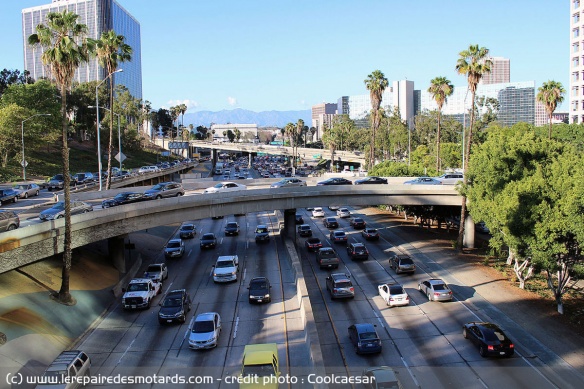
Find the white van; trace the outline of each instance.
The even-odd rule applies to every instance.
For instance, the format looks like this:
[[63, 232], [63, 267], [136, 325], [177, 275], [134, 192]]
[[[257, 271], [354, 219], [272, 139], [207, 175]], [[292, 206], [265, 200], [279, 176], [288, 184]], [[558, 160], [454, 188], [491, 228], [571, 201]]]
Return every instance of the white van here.
[[39, 384], [35, 387], [38, 389], [45, 389], [50, 387], [52, 389], [70, 389], [84, 386], [84, 380], [89, 380], [91, 363], [90, 358], [83, 351], [77, 350], [63, 351], [49, 366], [41, 377], [39, 377]]

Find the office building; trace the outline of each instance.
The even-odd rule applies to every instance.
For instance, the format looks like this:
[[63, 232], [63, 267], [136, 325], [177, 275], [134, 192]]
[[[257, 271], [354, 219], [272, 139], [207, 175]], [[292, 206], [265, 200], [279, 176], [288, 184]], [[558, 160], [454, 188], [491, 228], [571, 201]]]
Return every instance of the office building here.
[[324, 128], [331, 128], [335, 114], [337, 114], [337, 104], [331, 103], [326, 103], [322, 103], [313, 106], [311, 111], [311, 126], [316, 128], [316, 132], [313, 137], [313, 141], [320, 139], [322, 139], [322, 136]]
[[506, 58], [500, 57], [489, 57], [492, 63], [491, 70], [489, 73], [483, 75], [479, 83], [485, 85], [489, 84], [493, 84], [510, 83], [510, 60]]
[[[77, 23], [86, 24], [88, 28], [88, 38], [99, 39], [102, 33], [109, 30], [114, 30], [116, 34], [125, 36], [125, 41], [133, 50], [131, 61], [120, 63], [118, 67], [124, 71], [113, 75], [115, 85], [125, 85], [134, 98], [142, 99], [141, 39], [139, 22], [115, 0], [53, 0], [51, 4], [28, 8], [22, 10], [22, 22], [24, 61], [24, 69], [29, 71], [33, 79], [49, 78], [48, 70], [41, 61], [42, 48], [28, 45], [28, 38], [31, 34], [36, 33], [36, 26], [40, 24], [46, 24], [46, 15], [50, 12], [61, 12], [65, 9], [78, 15]], [[107, 77], [106, 70], [100, 67], [95, 57], [88, 62], [79, 67], [74, 76], [74, 81], [83, 82], [102, 80]]]
[[570, 26], [571, 30], [570, 35], [570, 42], [571, 46], [570, 53], [570, 70], [569, 103], [569, 123], [580, 123], [584, 122], [584, 8], [581, 4], [581, 0], [570, 0]]

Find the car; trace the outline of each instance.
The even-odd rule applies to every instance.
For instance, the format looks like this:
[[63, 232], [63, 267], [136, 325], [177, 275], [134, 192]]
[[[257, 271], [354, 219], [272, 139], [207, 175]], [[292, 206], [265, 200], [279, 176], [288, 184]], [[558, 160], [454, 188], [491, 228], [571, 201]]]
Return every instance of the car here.
[[255, 232], [255, 239], [256, 243], [269, 241], [270, 236], [269, 235], [269, 230], [267, 225], [257, 225]]
[[289, 177], [291, 178], [285, 178], [270, 185], [271, 188], [293, 187], [298, 187], [307, 186], [307, 182], [294, 177]]
[[336, 252], [330, 247], [323, 247], [319, 248], [316, 254], [316, 262], [320, 268], [338, 268], [340, 261], [340, 259]]
[[81, 387], [85, 379], [90, 380], [90, 375], [91, 361], [87, 354], [80, 350], [68, 350], [60, 353], [57, 357], [47, 368], [38, 381], [43, 383], [36, 386], [36, 388], [42, 388], [65, 389]]
[[404, 273], [414, 273], [416, 268], [414, 263], [410, 256], [401, 254], [392, 254], [389, 259], [389, 265], [397, 274]]
[[378, 230], [374, 228], [365, 228], [361, 233], [363, 237], [367, 240], [379, 240], [380, 236]]
[[[47, 188], [49, 192], [53, 189], [64, 189], [64, 175], [62, 174], [57, 174], [50, 178], [50, 179], [47, 185]], [[69, 174], [70, 180], [70, 186], [74, 186], [76, 183], [75, 179], [71, 176]]]
[[330, 232], [329, 239], [334, 243], [347, 243], [348, 239], [346, 233], [342, 230], [335, 230]]
[[354, 184], [356, 185], [373, 184], [387, 184], [388, 182], [386, 178], [379, 177], [375, 176], [371, 176], [356, 180], [355, 180]]
[[187, 314], [191, 309], [191, 299], [186, 289], [181, 289], [179, 290], [173, 290], [168, 292], [161, 303], [159, 303], [160, 307], [158, 314], [158, 320], [160, 324], [172, 323], [176, 321], [180, 323], [185, 323]]
[[200, 243], [200, 248], [202, 249], [211, 248], [215, 248], [217, 244], [217, 239], [214, 233], [206, 233], [201, 236]]
[[168, 278], [168, 269], [166, 263], [159, 263], [155, 264], [150, 264], [144, 273], [143, 278], [148, 278], [153, 280], [157, 282], [162, 282], [163, 280]]
[[311, 237], [312, 235], [312, 231], [310, 225], [306, 224], [303, 224], [297, 227], [297, 232], [299, 236], [304, 237]]
[[240, 231], [240, 228], [238, 223], [236, 222], [229, 222], [227, 223], [226, 224], [224, 230], [225, 235], [238, 235]]
[[141, 174], [157, 172], [160, 172], [161, 170], [158, 166], [152, 165], [148, 166], [143, 166], [139, 168], [138, 173]]
[[318, 207], [312, 209], [312, 217], [324, 217], [325, 215], [325, 214], [322, 208]]
[[84, 172], [82, 173], [77, 173], [73, 175], [73, 179], [79, 184], [87, 184], [96, 181], [96, 177], [90, 172]]
[[337, 216], [340, 218], [347, 218], [351, 216], [350, 211], [346, 208], [339, 208], [337, 211]]
[[165, 257], [170, 258], [182, 257], [184, 254], [185, 249], [184, 242], [182, 239], [178, 238], [179, 239], [171, 239], [169, 240], [164, 248], [164, 251]]
[[196, 228], [194, 224], [192, 223], [184, 223], [186, 224], [182, 224], [179, 230], [179, 235], [181, 239], [194, 238], [196, 234]]
[[349, 276], [344, 273], [331, 273], [326, 279], [326, 288], [329, 292], [331, 296], [331, 300], [337, 298], [355, 298], [355, 291], [352, 283]]
[[28, 197], [35, 196], [39, 196], [40, 192], [40, 186], [35, 183], [22, 183], [24, 184], [19, 184], [13, 187], [14, 190], [18, 191], [18, 197], [21, 199], [27, 199]]
[[366, 223], [364, 219], [356, 217], [357, 218], [351, 218], [349, 222], [350, 226], [351, 226], [356, 230], [362, 229], [366, 228]]
[[240, 184], [233, 182], [222, 182], [218, 183], [212, 187], [208, 188], [203, 191], [204, 194], [211, 193], [225, 192], [242, 190], [246, 190], [248, 186], [241, 184]]
[[296, 213], [295, 216], [295, 224], [304, 224], [304, 220], [302, 214], [298, 213]]
[[402, 306], [409, 305], [410, 299], [403, 286], [399, 284], [392, 283], [390, 284], [384, 284], [378, 285], [378, 292], [387, 305], [391, 307], [398, 306]]
[[11, 188], [0, 188], [0, 205], [11, 202], [15, 203], [18, 201], [19, 197], [19, 191], [15, 190]]
[[328, 217], [323, 219], [323, 223], [326, 228], [338, 228], [339, 226], [337, 219], [333, 217]]
[[403, 184], [408, 185], [442, 185], [442, 183], [436, 179], [431, 177], [419, 177], [414, 179], [403, 182]]
[[419, 291], [427, 296], [429, 301], [450, 301], [454, 298], [452, 292], [448, 286], [443, 280], [439, 279], [428, 279], [420, 282], [419, 281], [418, 288]]
[[463, 182], [465, 176], [461, 173], [455, 172], [449, 172], [451, 173], [446, 173], [438, 177], [434, 178], [439, 181], [444, 185], [455, 185], [460, 182]]
[[329, 208], [328, 209], [332, 211], [336, 211], [341, 207], [337, 205], [331, 205], [327, 207]]
[[369, 253], [366, 247], [363, 243], [357, 242], [353, 243], [349, 243], [347, 247], [347, 251], [351, 259], [354, 260], [358, 259], [363, 260], [367, 260], [369, 255]]
[[381, 353], [382, 349], [381, 339], [379, 337], [375, 329], [375, 325], [368, 323], [361, 323], [357, 324], [354, 324], [348, 327], [349, 338], [354, 347], [356, 354]]
[[372, 367], [364, 369], [362, 373], [363, 381], [368, 383], [363, 385], [368, 389], [402, 389], [402, 386], [397, 377], [397, 373], [390, 367], [386, 366], [381, 366], [377, 367]]
[[306, 239], [305, 243], [305, 247], [306, 247], [308, 251], [318, 251], [319, 249], [323, 247], [322, 243], [320, 239], [315, 237], [310, 238]]
[[352, 185], [353, 183], [352, 181], [341, 177], [332, 177], [323, 181], [317, 182], [317, 186], [338, 185]]
[[189, 348], [196, 350], [203, 349], [208, 349], [217, 347], [222, 326], [220, 314], [216, 312], [204, 312], [206, 313], [201, 313], [196, 317], [190, 330], [189, 339]]
[[112, 199], [107, 199], [102, 201], [102, 208], [108, 208], [121, 205], [128, 204], [150, 200], [150, 198], [146, 197], [144, 193], [136, 192], [123, 192], [118, 194]]
[[[50, 208], [40, 212], [39, 217], [41, 221], [53, 220], [65, 217], [65, 201], [59, 201]], [[75, 215], [89, 212], [93, 211], [93, 207], [89, 204], [82, 201], [74, 200], [70, 202], [71, 215]]]
[[279, 368], [278, 347], [276, 343], [268, 343], [264, 344], [248, 344], [244, 347], [242, 363], [242, 367], [240, 375], [237, 380], [241, 381], [240, 388], [263, 388], [278, 389], [280, 380], [281, 373]]
[[493, 356], [499, 356], [510, 357], [514, 355], [514, 344], [496, 324], [485, 322], [470, 322], [463, 325], [463, 337], [470, 340], [473, 343], [479, 347], [479, 353], [482, 357]]
[[20, 225], [20, 221], [19, 217], [17, 213], [11, 210], [0, 210], [0, 232], [16, 230]]
[[163, 182], [153, 186], [152, 188], [144, 192], [146, 197], [152, 199], [159, 199], [173, 197], [177, 197], [184, 196], [185, 192], [181, 184], [176, 182]]
[[271, 285], [269, 279], [265, 277], [255, 277], [250, 280], [248, 288], [248, 297], [249, 303], [260, 303], [264, 302], [268, 303], [271, 302], [271, 297], [270, 293]]
[[213, 275], [213, 279], [214, 283], [224, 282], [228, 282], [237, 281], [237, 274], [239, 270], [239, 264], [238, 255], [227, 255], [225, 256], [219, 256], [214, 266]]
[[149, 278], [136, 278], [129, 281], [128, 287], [122, 289], [123, 293], [122, 300], [122, 306], [124, 310], [149, 309], [154, 298], [162, 292], [162, 283], [153, 280]]

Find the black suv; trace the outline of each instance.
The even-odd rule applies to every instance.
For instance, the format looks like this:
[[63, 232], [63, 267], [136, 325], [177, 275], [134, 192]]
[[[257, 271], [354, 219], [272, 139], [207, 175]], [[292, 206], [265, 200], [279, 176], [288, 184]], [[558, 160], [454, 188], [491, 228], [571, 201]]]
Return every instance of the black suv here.
[[165, 182], [154, 185], [151, 189], [144, 192], [145, 196], [151, 199], [158, 199], [171, 197], [175, 197], [184, 196], [185, 192], [181, 184], [176, 182]]
[[340, 298], [355, 298], [355, 293], [354, 288], [349, 276], [343, 273], [334, 273], [326, 278], [326, 288], [330, 293], [331, 299]]
[[18, 215], [14, 211], [8, 210], [0, 210], [0, 232], [6, 231], [10, 231], [16, 229], [20, 226], [20, 220]]
[[268, 278], [264, 277], [256, 277], [251, 279], [248, 288], [249, 291], [248, 296], [250, 303], [260, 303], [264, 302], [268, 303], [271, 302], [271, 298], [270, 293], [271, 286]]
[[184, 288], [179, 290], [174, 290], [170, 291], [159, 305], [161, 307], [158, 313], [158, 320], [160, 324], [171, 323], [176, 321], [184, 324], [186, 320], [186, 315], [191, 309], [191, 299], [188, 293]]
[[201, 249], [208, 248], [215, 248], [217, 244], [217, 240], [214, 233], [206, 233], [202, 235], [200, 242], [200, 247]]
[[239, 224], [236, 222], [228, 222], [225, 226], [224, 233], [225, 231], [225, 235], [238, 235], [240, 230]]
[[179, 234], [180, 238], [185, 239], [190, 238], [194, 238], [196, 233], [195, 225], [191, 223], [186, 223], [188, 224], [184, 224], [180, 227]]
[[352, 260], [359, 259], [363, 260], [367, 260], [369, 254], [367, 249], [363, 243], [350, 243], [347, 247], [347, 251]]
[[304, 220], [302, 214], [298, 213], [296, 213], [295, 216], [295, 223], [298, 224], [303, 224], [304, 222]]

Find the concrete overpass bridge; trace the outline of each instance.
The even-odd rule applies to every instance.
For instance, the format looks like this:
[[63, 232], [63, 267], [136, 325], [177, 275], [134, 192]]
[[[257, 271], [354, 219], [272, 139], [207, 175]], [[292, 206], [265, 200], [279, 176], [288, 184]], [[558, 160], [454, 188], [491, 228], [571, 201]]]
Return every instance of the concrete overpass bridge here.
[[[453, 187], [439, 186], [383, 185], [360, 185], [358, 186], [327, 186], [268, 189], [254, 189], [216, 194], [195, 194], [181, 197], [144, 202], [90, 212], [85, 214], [72, 216], [72, 248], [80, 247], [90, 243], [108, 239], [111, 255], [115, 265], [121, 272], [125, 272], [124, 247], [124, 237], [129, 233], [163, 225], [233, 214], [280, 210], [285, 211], [284, 229], [292, 234], [295, 223], [293, 211], [297, 208], [332, 205], [337, 204], [359, 206], [382, 204], [407, 205], [427, 205], [458, 206], [462, 202], [459, 194]], [[0, 273], [8, 271], [63, 252], [64, 219], [58, 219], [6, 232], [0, 235]]]

